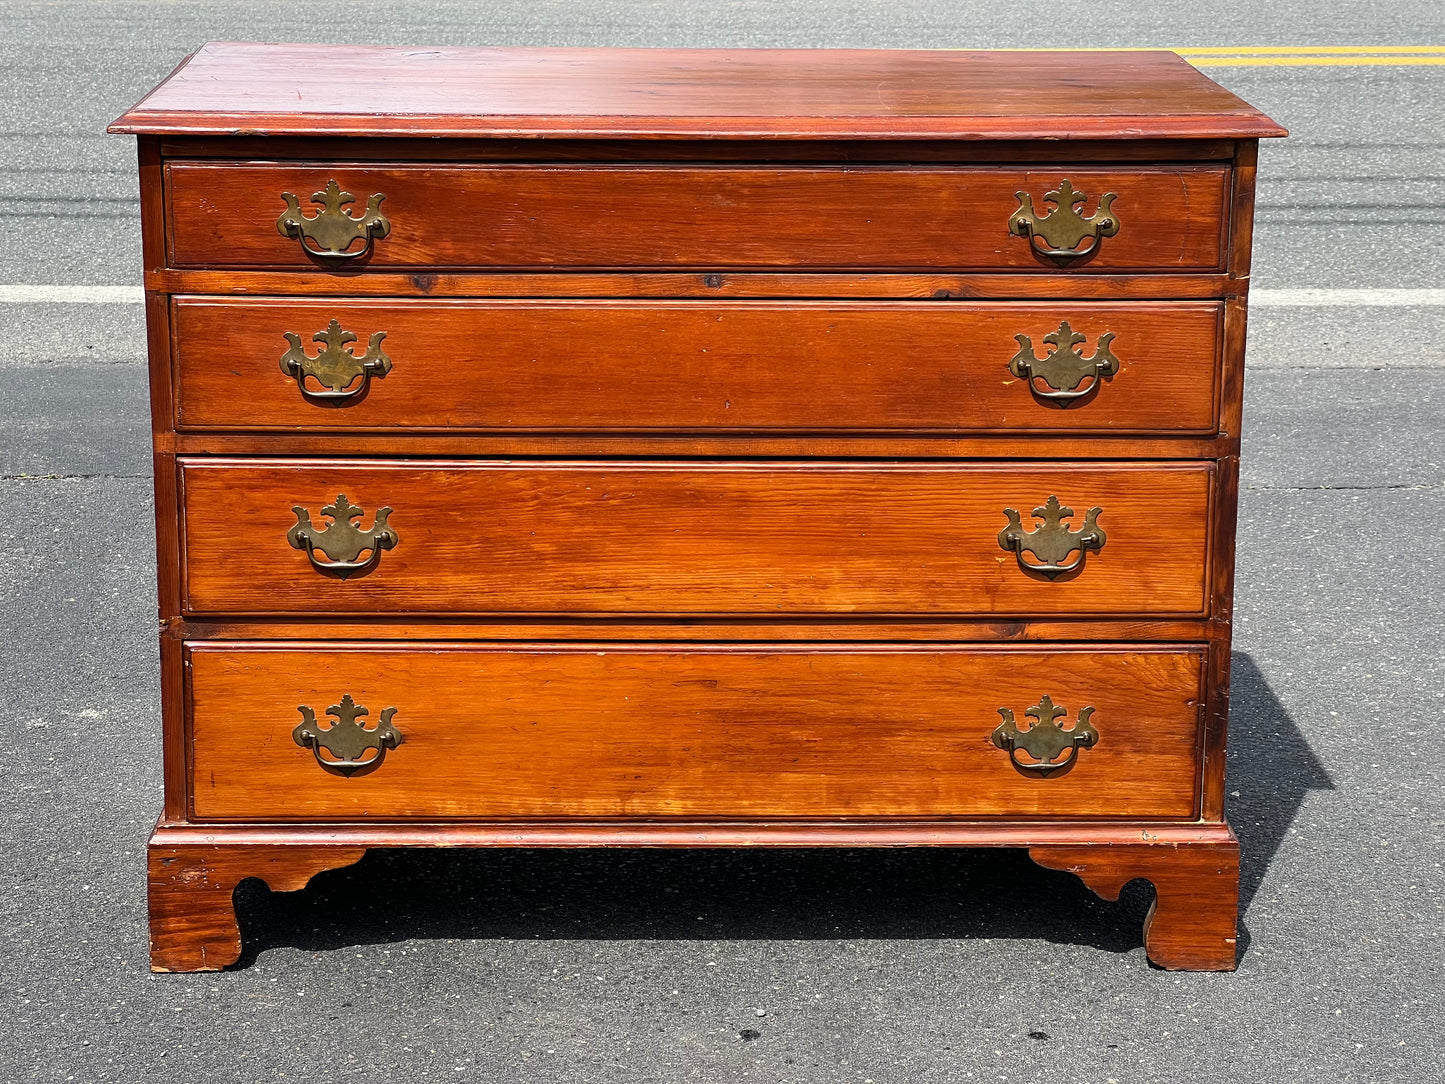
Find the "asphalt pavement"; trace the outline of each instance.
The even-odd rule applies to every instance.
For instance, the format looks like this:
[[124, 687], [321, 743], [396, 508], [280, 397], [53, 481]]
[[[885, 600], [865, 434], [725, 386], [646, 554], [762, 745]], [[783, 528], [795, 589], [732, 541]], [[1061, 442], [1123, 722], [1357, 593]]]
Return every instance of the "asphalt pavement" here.
[[[1445, 44], [1445, 10], [1431, 2], [1118, 5], [1046, 2], [604, 3], [32, 3], [10, 0], [0, 7], [0, 788], [0, 1081], [509, 1081], [1090, 1082], [1440, 1082], [1438, 1007], [1445, 994], [1445, 587], [1445, 304], [1381, 304], [1372, 290], [1436, 288], [1445, 227], [1445, 67], [1424, 65], [1210, 66], [1205, 71], [1287, 125], [1293, 138], [1262, 147], [1245, 432], [1228, 813], [1243, 843], [1242, 957], [1236, 974], [1171, 974], [1149, 967], [1137, 939], [1150, 892], [1136, 883], [1113, 905], [1012, 851], [377, 852], [290, 895], [246, 883], [238, 895], [247, 950], [238, 970], [206, 975], [151, 975], [146, 956], [143, 843], [160, 805], [160, 741], [143, 320], [137, 303], [6, 302], [7, 284], [137, 286], [140, 259], [133, 143], [102, 128], [205, 39], [386, 43], [921, 47]], [[1292, 305], [1285, 290], [1336, 290], [1324, 304]]]

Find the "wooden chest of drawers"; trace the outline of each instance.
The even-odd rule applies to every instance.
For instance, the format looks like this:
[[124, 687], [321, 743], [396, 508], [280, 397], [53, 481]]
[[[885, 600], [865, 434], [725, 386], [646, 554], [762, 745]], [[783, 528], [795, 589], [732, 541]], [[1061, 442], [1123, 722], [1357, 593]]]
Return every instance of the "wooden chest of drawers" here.
[[1223, 810], [1237, 460], [1256, 144], [1281, 128], [1168, 53], [1044, 53], [412, 49], [207, 45], [111, 129], [139, 135], [154, 426], [165, 735], [165, 808], [149, 845], [152, 965], [161, 971], [221, 968], [239, 956], [232, 889], [248, 875], [288, 890], [377, 846], [1014, 845], [1111, 897], [1136, 876], [1157, 888], [1145, 944], [1163, 967], [1233, 968], [1239, 851]]

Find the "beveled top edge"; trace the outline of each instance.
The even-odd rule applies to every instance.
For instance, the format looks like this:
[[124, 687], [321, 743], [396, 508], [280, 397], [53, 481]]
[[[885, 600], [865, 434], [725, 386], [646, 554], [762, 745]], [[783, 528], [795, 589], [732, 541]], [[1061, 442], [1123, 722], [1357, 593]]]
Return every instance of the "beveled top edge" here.
[[1156, 50], [1064, 51], [500, 48], [443, 48], [209, 43], [185, 60], [169, 77], [107, 129], [122, 134], [532, 138], [875, 139], [1038, 139], [1257, 138], [1287, 134], [1283, 128], [1170, 52]]

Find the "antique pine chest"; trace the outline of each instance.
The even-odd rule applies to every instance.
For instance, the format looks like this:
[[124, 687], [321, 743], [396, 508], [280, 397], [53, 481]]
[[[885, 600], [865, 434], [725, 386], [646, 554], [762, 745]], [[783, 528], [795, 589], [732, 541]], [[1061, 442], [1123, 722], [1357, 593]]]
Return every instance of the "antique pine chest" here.
[[247, 876], [287, 891], [378, 846], [1017, 846], [1111, 898], [1134, 877], [1158, 891], [1145, 936], [1149, 958], [1168, 968], [1234, 967], [1239, 849], [1223, 806], [1237, 469], [1256, 142], [1283, 129], [1169, 53], [741, 51], [431, 49], [210, 44], [110, 128], [138, 135], [154, 438], [164, 733], [164, 811], [148, 847], [152, 966], [166, 971], [222, 968], [241, 951], [231, 894]]

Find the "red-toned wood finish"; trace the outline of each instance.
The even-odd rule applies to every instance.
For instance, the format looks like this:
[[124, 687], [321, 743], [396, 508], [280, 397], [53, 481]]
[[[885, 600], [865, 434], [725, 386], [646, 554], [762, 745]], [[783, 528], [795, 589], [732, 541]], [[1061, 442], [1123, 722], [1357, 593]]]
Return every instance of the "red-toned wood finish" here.
[[148, 289], [179, 295], [336, 297], [525, 298], [613, 298], [702, 299], [735, 298], [995, 300], [1211, 300], [1243, 296], [1248, 284], [1223, 272], [1206, 274], [1183, 273], [1059, 275], [1057, 267], [1051, 271], [990, 274], [928, 274], [795, 272], [591, 272], [535, 270], [526, 272], [441, 271], [342, 273], [313, 270], [160, 270], [147, 275]]
[[367, 848], [409, 846], [492, 847], [756, 847], [871, 846], [1026, 847], [1039, 864], [1078, 874], [1091, 889], [1112, 900], [1130, 879], [1148, 879], [1157, 894], [1145, 923], [1145, 945], [1151, 962], [1168, 969], [1231, 970], [1236, 966], [1238, 843], [1227, 825], [1156, 822], [1036, 822], [1027, 824], [912, 821], [654, 823], [615, 821], [589, 823], [411, 824], [243, 826], [159, 824], [149, 843], [152, 968], [163, 971], [215, 970], [239, 958], [240, 944], [232, 898], [235, 885], [247, 877], [258, 877], [280, 891], [298, 890], [315, 873], [355, 863]]
[[[1012, 165], [1060, 160], [1059, 146], [1048, 142], [1008, 140], [968, 141], [947, 140], [741, 139], [662, 138], [645, 140], [470, 137], [357, 138], [342, 136], [302, 138], [282, 136], [157, 136], [166, 160], [215, 159], [230, 161], [280, 161], [455, 162], [659, 164], [669, 162], [768, 164]], [[1139, 140], [1070, 140], [1069, 159], [1094, 164], [1233, 163], [1239, 143], [1232, 140], [1175, 138]]]
[[1225, 844], [1235, 840], [1227, 824], [1190, 821], [966, 820], [829, 819], [786, 821], [738, 819], [720, 822], [646, 821], [613, 818], [590, 821], [425, 822], [371, 822], [340, 824], [199, 824], [161, 820], [155, 828], [153, 842], [170, 846], [208, 844], [226, 846], [245, 842], [259, 847], [316, 845], [355, 848], [422, 846], [568, 848], [582, 846], [630, 846], [658, 848], [852, 846], [1030, 847], [1096, 843], [1107, 846], [1147, 843], [1172, 848]]
[[1284, 129], [1168, 51], [740, 50], [418, 48], [373, 46], [207, 43], [153, 92], [110, 126], [110, 132], [239, 136], [255, 135], [478, 136], [670, 138], [1038, 140], [1268, 137], [1285, 135]]
[[[767, 647], [597, 645], [492, 647], [421, 644], [401, 648], [360, 644], [243, 646], [214, 644], [189, 649], [194, 818], [242, 821], [654, 817], [723, 820], [734, 818], [1065, 816], [1186, 819], [1195, 816], [1204, 653], [1194, 649], [1067, 649], [776, 645]], [[386, 708], [403, 739], [369, 774], [346, 777], [328, 771], [290, 738], [305, 704], [321, 721], [344, 694], [371, 710], [364, 723], [374, 728]], [[1067, 710], [1066, 728], [1088, 707], [1099, 741], [1078, 753], [1069, 771], [1043, 778], [1018, 770], [989, 739], [1006, 707], [1027, 727], [1025, 712], [1046, 695]]]
[[1029, 855], [1040, 865], [1077, 874], [1092, 891], [1108, 900], [1116, 900], [1125, 884], [1138, 877], [1151, 881], [1157, 894], [1145, 921], [1144, 940], [1150, 960], [1166, 969], [1232, 971], [1237, 965], [1237, 920], [1239, 868], [1239, 844], [1232, 838], [1212, 844], [1178, 847], [1155, 840], [1145, 843], [1030, 846]]
[[1064, 615], [1052, 619], [954, 618], [883, 618], [865, 615], [682, 619], [675, 617], [538, 617], [453, 615], [446, 618], [414, 617], [393, 614], [350, 617], [293, 615], [285, 618], [244, 616], [229, 618], [198, 616], [167, 621], [167, 633], [181, 640], [217, 641], [239, 639], [329, 640], [362, 639], [398, 642], [424, 639], [475, 642], [555, 641], [620, 643], [675, 640], [708, 643], [827, 643], [884, 641], [906, 643], [1033, 643], [1136, 642], [1140, 644], [1218, 641], [1223, 628], [1212, 619], [1095, 618]]
[[[977, 304], [922, 302], [472, 302], [267, 299], [248, 301], [179, 296], [173, 302], [178, 424], [181, 429], [542, 432], [935, 432], [999, 431], [1079, 436], [1099, 432], [1208, 434], [1214, 431], [1223, 307], [1218, 302]], [[334, 320], [357, 338], [351, 354], [364, 356], [375, 333], [394, 368], [382, 379], [357, 378], [347, 389], [359, 397], [339, 404], [307, 398], [278, 364], [294, 333], [310, 358], [323, 354], [314, 339]], [[1071, 388], [1017, 378], [1008, 367], [1026, 334], [1035, 358], [1047, 358], [1063, 322], [1085, 340], [1062, 348], [1090, 359], [1108, 334], [1118, 373]], [[1087, 393], [1072, 402], [1049, 398], [1062, 390]], [[327, 390], [314, 378], [306, 379], [309, 392]]]
[[[303, 214], [317, 213], [308, 198], [334, 181], [357, 198], [351, 213], [359, 215], [372, 195], [380, 194], [391, 229], [359, 263], [376, 268], [801, 268], [1092, 271], [1203, 271], [1221, 268], [1225, 247], [1230, 173], [1222, 165], [1101, 169], [1064, 162], [1027, 168], [765, 167], [470, 166], [303, 163], [283, 165], [180, 162], [166, 166], [171, 265], [178, 267], [307, 268], [325, 266], [275, 227], [288, 191], [301, 198]], [[1080, 213], [1093, 214], [1101, 195], [1112, 192], [1119, 230], [1065, 270], [1038, 253], [1028, 238], [1009, 233], [1009, 217], [1021, 206], [1015, 192], [1031, 193], [1039, 214], [1047, 210], [1043, 197], [1065, 179], [1089, 198]]]
[[152, 971], [215, 971], [236, 962], [241, 952], [241, 939], [233, 902], [234, 891], [241, 880], [251, 877], [262, 879], [273, 891], [295, 891], [305, 887], [316, 873], [353, 864], [365, 854], [365, 848], [328, 846], [257, 847], [252, 845], [217, 846], [212, 842], [192, 844], [162, 842], [157, 832], [148, 849], [148, 901]]
[[[251, 456], [387, 457], [395, 454], [454, 458], [569, 457], [655, 457], [908, 459], [1009, 459], [1017, 456], [1019, 436], [980, 434], [954, 437], [930, 434], [760, 436], [756, 435], [593, 434], [579, 435], [407, 433], [283, 433], [272, 431], [241, 432], [208, 430], [173, 434], [176, 455]], [[1239, 452], [1238, 436], [1176, 437], [1099, 434], [1087, 437], [1029, 436], [1029, 458], [1044, 460], [1210, 458]]]
[[[306, 461], [186, 459], [181, 463], [186, 604], [189, 613], [316, 614], [452, 613], [796, 616], [810, 614], [1029, 615], [1204, 614], [1213, 469], [1208, 463], [1093, 464], [660, 462]], [[341, 580], [319, 572], [286, 538], [303, 508], [318, 532], [330, 522], [321, 514], [340, 494], [365, 511], [357, 525], [370, 529], [377, 507], [392, 508], [388, 523], [399, 539], [370, 573]], [[1076, 531], [1094, 506], [1107, 540], [1077, 571], [1052, 579], [1025, 571], [998, 540], [1013, 507], [1027, 530], [1038, 525], [1031, 513], [1053, 495], [1072, 511]]]
[[[211, 43], [111, 129], [138, 133], [156, 489], [166, 804], [150, 845], [152, 965], [164, 971], [227, 967], [241, 951], [231, 893], [248, 876], [287, 891], [376, 847], [1018, 846], [1112, 898], [1133, 877], [1155, 885], [1147, 952], [1161, 967], [1234, 967], [1239, 847], [1224, 818], [1233, 557], [1256, 140], [1284, 129], [1167, 52], [432, 49]], [[350, 407], [315, 406], [278, 367], [288, 331], [309, 342], [335, 317], [363, 343], [380, 331], [394, 367]], [[284, 190], [307, 200], [331, 178], [364, 201], [379, 192], [392, 230], [354, 265], [314, 259], [276, 229]], [[367, 576], [325, 578], [285, 539], [299, 506], [314, 518], [342, 492], [364, 507], [363, 527], [386, 505], [400, 540]], [[1026, 572], [997, 544], [1008, 506], [1028, 515], [1052, 493], [1081, 516], [1097, 504], [1107, 541], [1075, 574], [1052, 581]], [[988, 739], [1004, 706], [1022, 715], [1046, 693], [1070, 711], [1092, 705], [1099, 739], [1066, 774], [1026, 779]], [[1085, 353], [1111, 332], [1121, 371], [1067, 410], [1043, 404], [1007, 368], [1022, 333], [1039, 349], [1064, 320], [1086, 336]], [[339, 778], [291, 738], [303, 704], [321, 713], [347, 693], [394, 720], [405, 740], [375, 770]], [[1120, 230], [1062, 267], [1008, 230], [1021, 191], [1042, 202], [1066, 178], [1085, 193], [1084, 215], [1111, 191]]]

